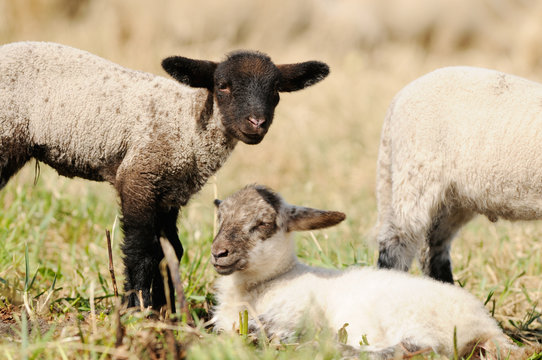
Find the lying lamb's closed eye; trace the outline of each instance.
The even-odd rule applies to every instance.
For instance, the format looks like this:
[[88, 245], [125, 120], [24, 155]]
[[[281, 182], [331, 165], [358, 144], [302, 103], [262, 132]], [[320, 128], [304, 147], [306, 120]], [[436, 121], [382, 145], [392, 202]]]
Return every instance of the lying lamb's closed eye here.
[[275, 65], [267, 55], [251, 51], [232, 52], [222, 63], [175, 56], [164, 59], [162, 66], [176, 81], [147, 73], [128, 69], [83, 51], [54, 43], [22, 42], [0, 46], [0, 189], [31, 157], [50, 165], [62, 175], [112, 183], [120, 196], [122, 211], [122, 226], [125, 236], [123, 246], [126, 281], [125, 286], [129, 306], [140, 305], [136, 292], [141, 291], [144, 305], [159, 309], [166, 301], [158, 265], [163, 256], [159, 241], [159, 236], [166, 236], [180, 258], [184, 252], [178, 237], [176, 223], [180, 208], [204, 185], [210, 175], [219, 169], [239, 141], [254, 145], [261, 142], [271, 125], [280, 92], [299, 90], [324, 78], [330, 72], [326, 64], [314, 61], [295, 64]]
[[[319, 229], [340, 223], [345, 217], [344, 213], [314, 209], [287, 204], [278, 194], [263, 186], [251, 184], [223, 201], [216, 201], [221, 219], [219, 231], [212, 244], [211, 261], [218, 273], [225, 275], [216, 280], [216, 305], [213, 318], [216, 330], [229, 331], [239, 326], [239, 311], [248, 310], [253, 331], [263, 331], [270, 337], [274, 336], [284, 341], [295, 341], [297, 334], [304, 332], [301, 327], [308, 321], [323, 322], [337, 332], [346, 325], [347, 345], [367, 353], [370, 359], [389, 359], [419, 351], [430, 350], [451, 357], [454, 353], [454, 332], [459, 357], [482, 353], [489, 358], [505, 357], [511, 352], [512, 358], [525, 359], [527, 350], [519, 349], [510, 342], [480, 301], [463, 289], [426, 278], [414, 277], [401, 272], [368, 268], [355, 268], [344, 271], [311, 267], [300, 263], [296, 255], [291, 231]], [[245, 223], [256, 223], [271, 215], [275, 215], [277, 230], [267, 238], [246, 230]]]
[[436, 70], [414, 81], [397, 94], [389, 108], [383, 127], [377, 167], [378, 239], [380, 250], [378, 263], [380, 267], [408, 270], [414, 257], [418, 257], [425, 274], [442, 281], [453, 283], [450, 253], [452, 239], [462, 226], [480, 213], [495, 221], [499, 218], [514, 220], [542, 219], [542, 158], [539, 151], [542, 140], [542, 114], [541, 110], [542, 84], [492, 70], [468, 67], [450, 67]]

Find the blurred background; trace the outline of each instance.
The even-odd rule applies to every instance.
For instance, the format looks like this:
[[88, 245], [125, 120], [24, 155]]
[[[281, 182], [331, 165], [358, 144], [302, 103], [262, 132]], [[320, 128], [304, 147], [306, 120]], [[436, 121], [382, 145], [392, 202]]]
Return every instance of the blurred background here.
[[[411, 80], [436, 68], [448, 65], [473, 65], [498, 69], [541, 81], [542, 49], [542, 3], [535, 0], [276, 0], [183, 1], [172, 0], [0, 0], [0, 43], [27, 40], [54, 41], [86, 50], [128, 67], [166, 76], [160, 66], [160, 59], [172, 55], [221, 60], [227, 52], [237, 49], [255, 49], [268, 53], [276, 63], [295, 62], [314, 59], [326, 62], [331, 66], [331, 74], [324, 82], [298, 93], [284, 94], [269, 134], [262, 144], [257, 146], [240, 145], [218, 175], [219, 193], [226, 194], [249, 182], [264, 182], [291, 197], [313, 203], [338, 207], [370, 222], [374, 220], [373, 196], [375, 165], [381, 122], [393, 95]], [[355, 201], [360, 196], [370, 213], [361, 212]]]
[[[239, 145], [225, 165], [184, 211], [182, 227], [191, 241], [197, 241], [212, 223], [213, 209], [211, 201], [216, 194], [222, 198], [250, 182], [264, 183], [279, 191], [291, 203], [345, 211], [349, 218], [337, 228], [346, 255], [370, 243], [371, 229], [376, 219], [374, 191], [376, 162], [381, 126], [387, 107], [395, 93], [412, 80], [439, 67], [450, 65], [470, 65], [491, 68], [542, 81], [542, 2], [534, 0], [235, 0], [222, 1], [140, 0], [0, 0], [0, 43], [28, 40], [54, 41], [86, 50], [127, 67], [167, 76], [160, 66], [161, 59], [171, 55], [220, 60], [230, 51], [238, 49], [256, 49], [269, 54], [276, 64], [320, 59], [330, 65], [331, 73], [325, 81], [297, 93], [283, 94], [270, 131], [262, 143], [256, 146]], [[489, 284], [503, 284], [497, 269], [511, 267], [510, 257], [501, 257], [503, 253], [518, 259], [540, 258], [540, 241], [527, 246], [524, 240], [540, 238], [542, 228], [534, 222], [518, 226], [503, 221], [494, 226], [483, 217], [468, 226], [454, 245], [455, 274], [460, 280], [471, 279], [470, 289], [477, 288], [479, 297], [485, 297]], [[115, 212], [116, 197], [109, 185], [62, 179], [43, 164], [40, 184], [57, 195], [77, 202], [93, 193], [101, 207], [89, 207], [86, 217], [98, 219], [96, 212]], [[539, 259], [523, 278], [535, 297], [541, 298]], [[524, 299], [520, 284], [517, 291], [500, 310], [499, 316], [519, 316], [516, 308]], [[21, 173], [12, 188], [21, 191], [32, 187], [34, 164], [30, 164]], [[103, 237], [103, 228], [114, 222], [114, 215], [108, 217], [108, 224], [90, 225], [95, 237]], [[9, 190], [4, 200], [5, 209], [13, 201], [15, 190]], [[374, 265], [376, 250], [367, 251], [366, 262]], [[63, 239], [62, 229], [56, 228], [48, 237]], [[495, 246], [482, 248], [484, 241], [494, 241]], [[472, 261], [471, 251], [482, 257]], [[324, 250], [334, 246], [323, 242]], [[514, 277], [513, 271], [502, 276]], [[349, 258], [344, 263], [359, 261]]]

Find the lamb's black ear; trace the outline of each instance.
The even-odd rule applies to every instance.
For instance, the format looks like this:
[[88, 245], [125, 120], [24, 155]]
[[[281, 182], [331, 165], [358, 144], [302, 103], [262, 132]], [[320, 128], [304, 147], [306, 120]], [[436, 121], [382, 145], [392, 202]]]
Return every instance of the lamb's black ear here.
[[206, 88], [212, 91], [214, 86], [214, 73], [217, 66], [217, 63], [211, 61], [201, 60], [196, 60], [178, 56], [172, 56], [164, 59], [161, 64], [165, 71], [178, 81], [191, 87], [202, 88]]
[[214, 203], [215, 207], [217, 207], [217, 209], [222, 202], [221, 200], [217, 199], [215, 199], [213, 203]]
[[329, 73], [329, 68], [327, 64], [315, 61], [302, 62], [304, 63], [278, 65], [277, 67], [281, 73], [281, 77], [278, 90], [282, 92], [287, 92], [296, 91], [312, 85], [324, 79]]
[[337, 224], [344, 220], [346, 216], [344, 213], [336, 211], [328, 211], [298, 206], [291, 206], [287, 211], [287, 231], [298, 231], [319, 229], [332, 226]]

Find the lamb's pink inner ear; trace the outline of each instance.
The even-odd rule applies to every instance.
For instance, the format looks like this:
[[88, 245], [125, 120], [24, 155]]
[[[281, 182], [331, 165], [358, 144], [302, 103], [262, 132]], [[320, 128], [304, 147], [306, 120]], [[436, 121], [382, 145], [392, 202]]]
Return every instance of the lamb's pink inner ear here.
[[344, 213], [336, 211], [328, 211], [296, 206], [293, 206], [288, 209], [288, 222], [287, 231], [299, 231], [320, 229], [332, 226], [337, 224], [344, 220], [346, 216]]

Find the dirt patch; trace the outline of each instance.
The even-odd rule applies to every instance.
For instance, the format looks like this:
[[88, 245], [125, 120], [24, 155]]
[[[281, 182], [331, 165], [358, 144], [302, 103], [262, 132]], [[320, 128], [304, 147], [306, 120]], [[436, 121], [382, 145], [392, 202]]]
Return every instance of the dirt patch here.
[[12, 306], [8, 306], [0, 309], [0, 338], [4, 338], [9, 336], [12, 337], [15, 333], [14, 329], [14, 325], [16, 322], [14, 316], [13, 318], [13, 313]]
[[[9, 305], [3, 308], [0, 308], [0, 338], [5, 339], [20, 337], [22, 329], [20, 320], [22, 315], [21, 309], [15, 309], [13, 306]], [[51, 326], [47, 318], [41, 317], [36, 317], [35, 319], [29, 320], [27, 325], [28, 335], [35, 331], [38, 331], [43, 334], [49, 330]]]
[[3, 323], [15, 323], [15, 319], [13, 317], [12, 306], [8, 306], [4, 308], [0, 308], [0, 321]]

